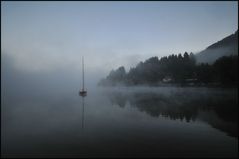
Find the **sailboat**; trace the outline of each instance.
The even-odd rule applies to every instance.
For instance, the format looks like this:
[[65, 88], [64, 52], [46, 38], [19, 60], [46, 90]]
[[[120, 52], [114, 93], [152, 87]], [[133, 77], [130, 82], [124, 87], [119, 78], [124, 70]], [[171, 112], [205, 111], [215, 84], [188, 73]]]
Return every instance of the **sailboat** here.
[[79, 95], [83, 97], [85, 97], [87, 94], [87, 92], [84, 88], [84, 57], [82, 57], [82, 88], [79, 92]]

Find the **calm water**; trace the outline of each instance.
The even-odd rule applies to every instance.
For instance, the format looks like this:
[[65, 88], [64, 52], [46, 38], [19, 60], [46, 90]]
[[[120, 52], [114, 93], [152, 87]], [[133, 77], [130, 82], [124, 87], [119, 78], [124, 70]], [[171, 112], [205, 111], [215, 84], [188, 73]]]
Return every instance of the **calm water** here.
[[37, 156], [46, 157], [142, 157], [224, 157], [238, 157], [238, 108], [237, 89], [195, 88], [141, 88], [101, 88], [89, 89], [87, 97], [83, 98], [79, 96], [77, 91], [73, 90], [65, 92], [49, 91], [36, 92], [20, 93], [13, 95], [2, 94], [2, 157], [33, 157]]

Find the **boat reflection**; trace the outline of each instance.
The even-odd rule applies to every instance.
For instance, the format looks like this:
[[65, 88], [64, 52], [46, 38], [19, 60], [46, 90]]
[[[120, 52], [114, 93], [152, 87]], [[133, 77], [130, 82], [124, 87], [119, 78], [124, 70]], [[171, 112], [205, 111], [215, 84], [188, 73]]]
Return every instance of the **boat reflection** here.
[[81, 118], [82, 123], [81, 124], [83, 130], [84, 128], [84, 121], [85, 123], [84, 119], [85, 107], [84, 109], [85, 105], [84, 107], [85, 103], [85, 99], [84, 101], [85, 96], [83, 96], [81, 97], [82, 105], [82, 120]]

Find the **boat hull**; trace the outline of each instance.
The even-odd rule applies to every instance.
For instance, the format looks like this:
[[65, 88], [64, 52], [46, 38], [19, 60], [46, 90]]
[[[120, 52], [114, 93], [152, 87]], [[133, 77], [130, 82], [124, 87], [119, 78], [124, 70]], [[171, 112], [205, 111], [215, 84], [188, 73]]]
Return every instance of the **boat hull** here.
[[86, 96], [87, 94], [87, 92], [85, 91], [80, 91], [79, 94], [81, 96]]

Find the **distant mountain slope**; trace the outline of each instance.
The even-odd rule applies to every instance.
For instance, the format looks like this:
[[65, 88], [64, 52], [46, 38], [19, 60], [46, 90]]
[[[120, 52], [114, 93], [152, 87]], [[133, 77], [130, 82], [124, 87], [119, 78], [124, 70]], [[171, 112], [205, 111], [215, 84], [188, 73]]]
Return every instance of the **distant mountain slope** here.
[[220, 57], [225, 56], [234, 55], [238, 55], [238, 29], [235, 33], [213, 44], [208, 47], [204, 50], [195, 55], [198, 63], [206, 62], [210, 64], [212, 63]]

